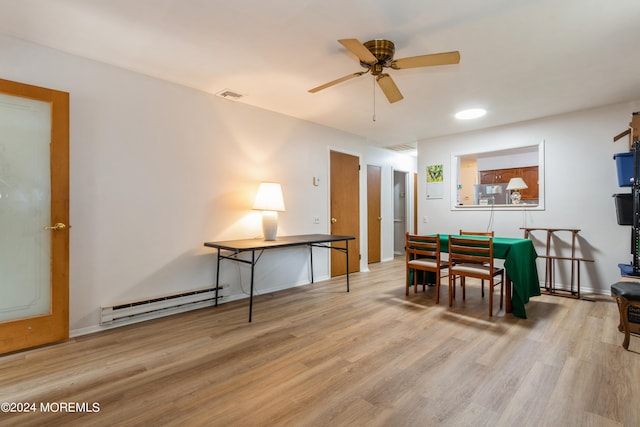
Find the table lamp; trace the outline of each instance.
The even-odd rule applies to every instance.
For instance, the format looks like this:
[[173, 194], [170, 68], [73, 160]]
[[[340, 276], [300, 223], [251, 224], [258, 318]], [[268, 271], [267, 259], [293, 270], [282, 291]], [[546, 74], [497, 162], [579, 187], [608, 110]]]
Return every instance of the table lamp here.
[[278, 221], [278, 211], [285, 211], [282, 191], [280, 183], [266, 182], [262, 182], [259, 187], [253, 207], [254, 210], [262, 210], [262, 223], [264, 240], [269, 241], [276, 240]]
[[513, 204], [521, 204], [521, 195], [518, 190], [529, 188], [521, 177], [511, 178], [506, 188], [508, 190], [512, 190], [511, 195], [511, 199]]

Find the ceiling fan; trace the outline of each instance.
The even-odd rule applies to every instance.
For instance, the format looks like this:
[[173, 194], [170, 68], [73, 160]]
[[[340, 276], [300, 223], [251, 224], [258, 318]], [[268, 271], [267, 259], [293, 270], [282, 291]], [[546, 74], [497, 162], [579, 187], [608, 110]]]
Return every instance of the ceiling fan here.
[[370, 72], [375, 77], [378, 84], [390, 103], [394, 103], [403, 99], [403, 96], [389, 74], [383, 72], [384, 68], [401, 69], [441, 65], [458, 64], [460, 60], [460, 55], [459, 51], [423, 55], [398, 59], [393, 59], [395, 51], [394, 43], [388, 40], [380, 39], [373, 40], [362, 43], [356, 39], [342, 39], [337, 41], [359, 58], [361, 66], [367, 70], [350, 74], [311, 89], [307, 92], [314, 93], [319, 91]]

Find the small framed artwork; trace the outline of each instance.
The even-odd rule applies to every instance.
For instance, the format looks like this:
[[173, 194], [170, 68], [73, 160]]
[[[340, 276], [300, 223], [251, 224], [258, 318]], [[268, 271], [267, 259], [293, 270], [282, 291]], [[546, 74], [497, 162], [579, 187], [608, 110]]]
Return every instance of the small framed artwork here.
[[428, 165], [426, 169], [426, 181], [427, 193], [426, 195], [427, 199], [440, 199], [444, 197], [443, 167], [442, 163], [437, 165]]

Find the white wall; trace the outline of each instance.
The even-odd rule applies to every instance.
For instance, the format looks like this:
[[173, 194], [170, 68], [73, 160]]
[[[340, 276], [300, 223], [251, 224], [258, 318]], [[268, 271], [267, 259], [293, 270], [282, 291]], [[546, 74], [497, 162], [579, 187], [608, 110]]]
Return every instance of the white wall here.
[[[640, 110], [640, 101], [627, 103], [551, 117], [488, 130], [422, 141], [418, 144], [419, 160], [419, 218], [427, 214], [430, 222], [418, 224], [421, 233], [454, 233], [461, 229], [485, 230], [489, 227], [501, 236], [522, 237], [523, 233], [520, 227], [580, 228], [579, 251], [584, 257], [594, 259], [596, 263], [582, 263], [582, 290], [608, 293], [612, 283], [618, 281], [620, 274], [618, 263], [630, 263], [630, 227], [617, 225], [613, 194], [630, 192], [628, 188], [619, 188], [613, 153], [628, 151], [627, 139], [613, 143], [613, 137], [628, 128], [632, 113]], [[452, 211], [450, 207], [450, 185], [445, 182], [445, 198], [425, 200], [424, 173], [427, 164], [443, 163], [445, 170], [445, 179], [451, 180], [451, 155], [455, 153], [497, 149], [518, 143], [534, 144], [545, 140], [545, 185], [546, 197], [545, 210], [528, 212], [504, 210], [488, 211]], [[539, 278], [544, 281], [544, 268], [539, 259]], [[569, 277], [561, 271], [557, 277], [565, 280]], [[543, 250], [538, 247], [538, 254], [544, 254]]]
[[[100, 306], [211, 286], [215, 279], [215, 252], [202, 246], [205, 241], [256, 237], [261, 235], [260, 213], [250, 210], [259, 181], [270, 180], [282, 183], [286, 208], [280, 215], [279, 234], [329, 233], [328, 161], [330, 148], [358, 155], [363, 166], [367, 164], [368, 147], [361, 137], [262, 110], [145, 76], [6, 37], [0, 35], [0, 50], [3, 54], [0, 78], [8, 79], [69, 92], [71, 108], [70, 172], [71, 177], [70, 216], [70, 326], [72, 335], [98, 330]], [[309, 278], [307, 251], [300, 248], [265, 253], [256, 269], [256, 293], [308, 283]], [[249, 285], [248, 268], [230, 262], [221, 272], [221, 282], [232, 285], [224, 292], [232, 299], [244, 297]], [[321, 280], [329, 276], [328, 253], [316, 250], [314, 258], [315, 278]], [[361, 183], [362, 228], [366, 230], [366, 168], [362, 167]], [[375, 161], [389, 169], [398, 162], [395, 153], [389, 152], [390, 164], [382, 152], [374, 152]], [[366, 232], [361, 234], [362, 265], [366, 271]], [[320, 177], [320, 186], [313, 186], [313, 177]], [[320, 217], [320, 225], [313, 224], [313, 217]]]

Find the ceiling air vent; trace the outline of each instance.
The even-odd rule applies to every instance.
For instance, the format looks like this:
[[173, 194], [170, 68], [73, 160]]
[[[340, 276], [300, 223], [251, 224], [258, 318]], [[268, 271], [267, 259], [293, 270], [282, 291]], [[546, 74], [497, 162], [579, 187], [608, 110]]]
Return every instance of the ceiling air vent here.
[[215, 94], [217, 95], [216, 96], [227, 99], [235, 101], [239, 100], [244, 97], [247, 96], [238, 92], [229, 89], [225, 89]]
[[408, 144], [401, 144], [393, 146], [385, 147], [386, 148], [393, 151], [400, 151], [398, 152], [407, 151], [412, 151], [416, 150], [418, 144], [414, 143], [410, 143]]

